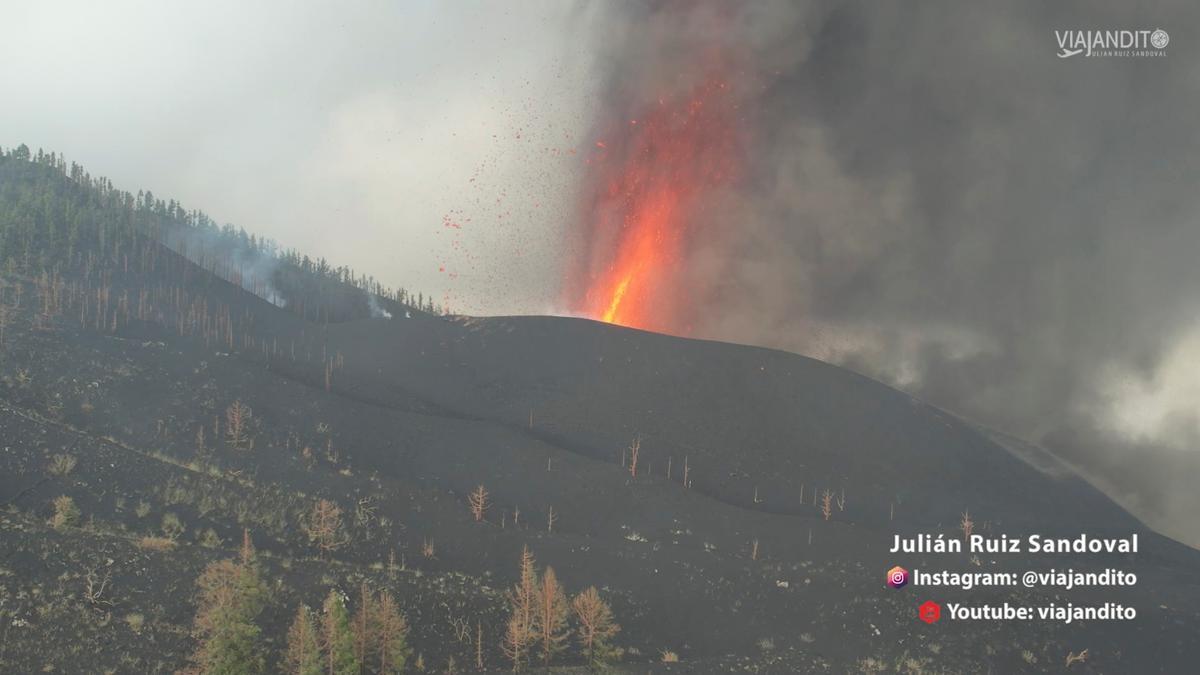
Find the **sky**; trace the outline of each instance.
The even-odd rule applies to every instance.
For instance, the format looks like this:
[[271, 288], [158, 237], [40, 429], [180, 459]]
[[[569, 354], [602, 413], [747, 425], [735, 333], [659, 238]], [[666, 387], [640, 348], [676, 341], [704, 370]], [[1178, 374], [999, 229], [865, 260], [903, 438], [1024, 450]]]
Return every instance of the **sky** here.
[[557, 270], [553, 265], [513, 264], [513, 260], [554, 254], [545, 234], [561, 219], [574, 161], [567, 153], [587, 130], [592, 63], [586, 57], [586, 10], [562, 2], [138, 2], [1, 2], [0, 89], [9, 93], [0, 109], [0, 145], [26, 144], [62, 153], [127, 190], [147, 189], [236, 225], [371, 274], [387, 283], [425, 292], [461, 311], [514, 312], [544, 305], [554, 296]]
[[[419, 292], [464, 313], [558, 313], [564, 266], [578, 237], [580, 183], [600, 126], [700, 79], [696, 55], [714, 49], [735, 52], [746, 159], [740, 181], [706, 205], [674, 273], [688, 282], [695, 316], [689, 335], [782, 348], [848, 366], [974, 420], [1050, 447], [1154, 526], [1200, 544], [1200, 451], [1200, 192], [1195, 187], [1200, 151], [1199, 7], [1193, 3], [1045, 2], [990, 3], [660, 2], [19, 2], [0, 0], [0, 145], [26, 144], [60, 152], [127, 190], [146, 188], [249, 230]], [[1059, 57], [1055, 30], [1157, 29], [1171, 34], [1161, 57]]]

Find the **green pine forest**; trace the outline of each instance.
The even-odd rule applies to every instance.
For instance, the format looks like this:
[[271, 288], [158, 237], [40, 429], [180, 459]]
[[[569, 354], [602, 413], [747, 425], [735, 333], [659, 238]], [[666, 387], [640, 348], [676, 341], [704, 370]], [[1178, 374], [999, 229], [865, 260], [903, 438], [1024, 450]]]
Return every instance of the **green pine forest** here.
[[132, 193], [116, 189], [108, 178], [95, 177], [60, 154], [32, 151], [23, 144], [9, 150], [0, 149], [0, 270], [35, 277], [45, 274], [72, 276], [128, 266], [130, 257], [147, 244], [163, 244], [211, 272], [305, 318], [318, 322], [331, 323], [404, 312], [445, 313], [430, 297], [401, 288], [388, 288], [372, 277], [345, 266], [335, 266], [323, 258], [309, 256], [229, 224], [219, 225], [203, 211], [187, 209], [175, 200], [162, 200], [148, 190]]

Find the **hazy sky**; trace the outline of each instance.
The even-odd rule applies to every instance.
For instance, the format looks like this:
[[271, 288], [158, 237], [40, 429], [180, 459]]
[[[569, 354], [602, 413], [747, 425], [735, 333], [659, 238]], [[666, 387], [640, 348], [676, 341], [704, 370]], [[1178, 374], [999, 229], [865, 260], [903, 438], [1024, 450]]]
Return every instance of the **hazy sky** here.
[[148, 189], [236, 225], [399, 284], [449, 299], [460, 310], [516, 311], [550, 300], [557, 288], [555, 263], [511, 265], [517, 253], [532, 260], [553, 254], [545, 235], [561, 219], [575, 158], [561, 151], [575, 146], [586, 129], [591, 77], [586, 13], [566, 2], [236, 2], [0, 0], [0, 92], [0, 145], [23, 143], [62, 153], [127, 190]]

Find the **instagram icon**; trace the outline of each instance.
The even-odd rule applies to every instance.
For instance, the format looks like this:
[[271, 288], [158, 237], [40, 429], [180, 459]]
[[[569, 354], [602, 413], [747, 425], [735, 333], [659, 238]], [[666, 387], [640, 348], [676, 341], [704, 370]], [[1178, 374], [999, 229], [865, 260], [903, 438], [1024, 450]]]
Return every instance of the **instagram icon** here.
[[908, 571], [900, 566], [895, 566], [887, 572], [887, 585], [895, 589], [903, 588], [908, 582]]

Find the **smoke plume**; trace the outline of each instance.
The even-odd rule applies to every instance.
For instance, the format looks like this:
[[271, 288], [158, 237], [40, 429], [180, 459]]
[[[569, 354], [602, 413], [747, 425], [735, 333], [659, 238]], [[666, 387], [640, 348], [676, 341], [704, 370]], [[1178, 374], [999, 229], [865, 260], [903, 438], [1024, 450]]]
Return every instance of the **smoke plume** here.
[[[1197, 442], [1200, 438], [1200, 284], [1197, 165], [1200, 130], [1193, 119], [1200, 87], [1188, 26], [1196, 25], [1200, 8], [1180, 2], [1148, 9], [1121, 3], [1039, 4], [889, 3], [663, 3], [632, 9], [623, 5], [604, 16], [609, 40], [600, 56], [606, 75], [596, 134], [640, 107], [703, 82], [712, 53], [727, 59], [736, 90], [739, 132], [746, 132], [741, 176], [693, 212], [677, 261], [664, 273], [689, 292], [671, 310], [674, 332], [784, 348], [849, 366], [987, 425], [1039, 442], [1067, 459], [1150, 523], [1193, 544], [1200, 543]], [[1162, 57], [1057, 57], [1056, 29], [1159, 29], [1174, 38]], [[607, 245], [583, 226], [575, 252]]]

